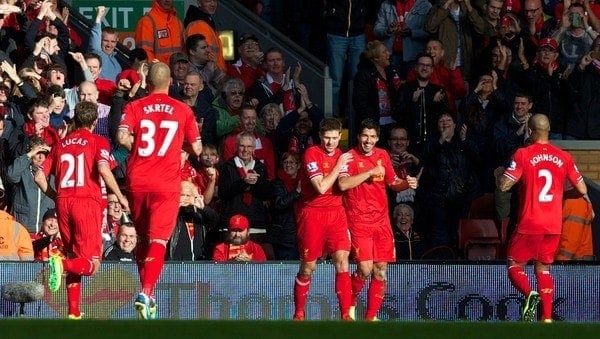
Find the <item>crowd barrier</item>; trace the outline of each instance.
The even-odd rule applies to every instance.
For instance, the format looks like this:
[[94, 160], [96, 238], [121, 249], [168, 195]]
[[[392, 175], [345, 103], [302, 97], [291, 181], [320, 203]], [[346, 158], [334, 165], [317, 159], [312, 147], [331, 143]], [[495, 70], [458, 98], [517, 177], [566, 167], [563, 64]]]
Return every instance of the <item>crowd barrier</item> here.
[[[157, 288], [157, 297], [160, 318], [181, 319], [291, 319], [293, 311], [293, 282], [298, 266], [296, 262], [254, 264], [234, 263], [219, 264], [211, 263], [171, 263], [166, 265]], [[388, 271], [388, 291], [378, 317], [384, 320], [413, 321], [422, 320], [452, 320], [483, 321], [517, 320], [523, 299], [509, 283], [504, 263], [499, 262], [465, 263], [403, 263], [390, 265]], [[88, 318], [105, 318], [126, 319], [135, 317], [132, 305], [139, 286], [135, 264], [104, 264], [94, 277], [83, 277], [82, 310]], [[597, 288], [600, 284], [600, 265], [556, 265], [551, 268], [556, 284], [553, 314], [555, 320], [591, 322], [600, 320], [600, 306]], [[307, 318], [327, 320], [339, 318], [339, 311], [333, 287], [334, 267], [328, 263], [319, 263], [313, 277], [307, 311]], [[46, 264], [5, 262], [0, 264], [0, 284], [21, 281], [33, 281], [44, 282], [47, 278]], [[66, 317], [66, 292], [63, 286], [59, 292], [52, 294], [47, 290], [42, 300], [25, 305], [25, 317], [46, 318]], [[4, 317], [14, 316], [18, 311], [18, 305], [3, 300], [1, 310]], [[367, 284], [360, 298], [356, 313], [365, 314]], [[535, 285], [533, 272], [529, 266], [528, 275]]]

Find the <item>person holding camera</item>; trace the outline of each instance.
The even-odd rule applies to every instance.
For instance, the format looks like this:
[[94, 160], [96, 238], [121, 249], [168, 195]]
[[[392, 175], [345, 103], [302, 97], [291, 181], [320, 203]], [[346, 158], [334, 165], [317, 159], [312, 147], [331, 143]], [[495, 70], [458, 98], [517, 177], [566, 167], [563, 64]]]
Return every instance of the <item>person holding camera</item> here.
[[567, 67], [569, 74], [575, 66], [576, 67], [580, 59], [590, 50], [594, 40], [599, 35], [589, 23], [589, 14], [581, 3], [573, 3], [564, 9], [560, 29], [554, 33], [553, 38], [557, 41], [559, 54], [558, 60], [561, 65]]
[[34, 180], [34, 175], [38, 171], [39, 167], [45, 160], [51, 148], [41, 137], [33, 136], [29, 141], [28, 149], [27, 153], [19, 156], [7, 167], [6, 174], [6, 182], [12, 186], [10, 192], [12, 204], [11, 213], [19, 223], [23, 224], [30, 233], [34, 234], [39, 232], [42, 228], [44, 212], [55, 207], [54, 201], [44, 194], [38, 187]]

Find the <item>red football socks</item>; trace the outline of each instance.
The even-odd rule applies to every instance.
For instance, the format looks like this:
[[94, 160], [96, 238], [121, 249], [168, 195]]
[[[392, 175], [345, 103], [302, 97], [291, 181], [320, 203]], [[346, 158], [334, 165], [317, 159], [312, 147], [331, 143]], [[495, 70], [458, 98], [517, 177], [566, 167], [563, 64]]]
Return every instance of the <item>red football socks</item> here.
[[358, 297], [360, 294], [364, 286], [366, 279], [361, 278], [355, 271], [351, 276], [352, 295], [351, 302], [351, 306], [356, 306]]
[[516, 265], [508, 267], [508, 277], [513, 286], [521, 293], [526, 297], [528, 296], [532, 289], [531, 288], [528, 277], [526, 273], [522, 267]]
[[297, 319], [304, 319], [305, 306], [306, 306], [308, 295], [310, 289], [311, 277], [304, 277], [298, 274], [295, 279], [294, 288], [294, 303], [295, 307], [294, 318]]
[[352, 293], [352, 285], [351, 278], [349, 272], [338, 272], [335, 276], [335, 288], [336, 294], [338, 298], [341, 315], [342, 319], [349, 318], [349, 309], [351, 305]]
[[368, 320], [372, 320], [376, 317], [383, 302], [385, 296], [386, 288], [386, 280], [378, 280], [372, 277], [370, 281], [369, 289], [368, 290], [367, 309], [365, 318]]
[[81, 291], [81, 275], [71, 273], [67, 273], [66, 276], [65, 281], [67, 293], [68, 314], [78, 317], [81, 315], [80, 307]]
[[554, 283], [552, 275], [547, 271], [545, 271], [540, 273], [536, 273], [536, 277], [538, 289], [541, 301], [541, 314], [542, 320], [548, 319], [552, 319], [552, 306], [554, 295]]
[[75, 258], [71, 259], [63, 259], [63, 268], [65, 272], [74, 274], [78, 275], [89, 276], [94, 273], [94, 265], [92, 261], [88, 259], [84, 258]]
[[146, 259], [144, 265], [144, 274], [141, 278], [142, 292], [148, 296], [154, 296], [154, 288], [158, 280], [164, 265], [164, 258], [166, 250], [166, 245], [155, 242], [153, 242], [149, 245]]

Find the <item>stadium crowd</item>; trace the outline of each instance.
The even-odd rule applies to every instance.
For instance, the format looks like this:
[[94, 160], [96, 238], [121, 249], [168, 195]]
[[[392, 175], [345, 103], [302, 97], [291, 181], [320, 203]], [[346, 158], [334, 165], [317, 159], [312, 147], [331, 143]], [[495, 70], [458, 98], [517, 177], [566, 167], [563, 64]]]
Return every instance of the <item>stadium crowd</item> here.
[[[124, 105], [147, 95], [148, 65], [158, 60], [170, 66], [172, 81], [168, 94], [192, 107], [202, 138], [203, 150], [198, 157], [181, 150], [181, 194], [179, 215], [167, 249], [167, 260], [262, 260], [263, 255], [239, 255], [245, 244], [259, 244], [267, 260], [299, 260], [294, 205], [301, 197], [301, 159], [307, 147], [320, 144], [318, 126], [325, 113], [311, 99], [311, 92], [317, 89], [302, 81], [302, 64], [284, 59], [285, 52], [260, 40], [251, 32], [237, 32], [237, 60], [226, 63], [214, 18], [218, 0], [199, 0], [183, 13], [176, 13], [171, 1], [153, 0], [150, 12], [139, 19], [135, 32], [136, 48], [130, 51], [127, 65], [116, 57], [117, 30], [101, 26], [107, 8], [98, 6], [88, 45], [68, 25], [69, 10], [52, 0], [5, 0], [0, 3], [0, 150], [4, 209], [32, 235], [36, 260], [47, 260], [49, 253], [61, 252], [60, 234], [56, 233], [55, 203], [38, 189], [33, 176], [52, 148], [70, 132], [75, 104], [86, 101], [96, 104], [99, 116], [93, 132], [108, 139], [118, 166], [112, 170], [119, 183], [125, 183], [128, 152], [116, 139]], [[495, 222], [510, 219], [509, 234], [518, 210], [517, 185], [508, 193], [495, 190], [495, 173], [507, 165], [513, 153], [528, 142], [526, 123], [531, 115], [544, 112], [551, 121], [550, 139], [600, 139], [600, 96], [596, 95], [600, 82], [600, 6], [592, 0], [543, 1], [539, 0], [426, 0], [272, 1], [267, 9], [260, 1], [243, 1], [254, 12], [328, 63], [333, 84], [334, 115], [344, 118], [351, 131], [365, 119], [377, 121], [381, 130], [378, 145], [388, 150], [397, 177], [418, 176], [419, 188], [387, 193], [398, 261], [425, 258], [455, 258], [462, 255], [458, 250], [458, 224], [468, 213], [473, 200], [485, 194], [495, 195]], [[105, 192], [105, 222], [100, 226], [107, 260], [132, 261], [136, 235], [113, 192]], [[560, 259], [587, 259], [592, 256], [589, 236], [586, 251], [561, 246]], [[352, 83], [352, 107], [344, 107], [344, 91]], [[590, 219], [592, 212], [584, 207], [567, 212]], [[583, 228], [573, 224], [568, 234], [579, 236]], [[356, 135], [349, 135], [349, 146], [356, 145]], [[568, 199], [582, 198], [572, 191]], [[19, 260], [15, 245], [15, 256], [1, 258]]]

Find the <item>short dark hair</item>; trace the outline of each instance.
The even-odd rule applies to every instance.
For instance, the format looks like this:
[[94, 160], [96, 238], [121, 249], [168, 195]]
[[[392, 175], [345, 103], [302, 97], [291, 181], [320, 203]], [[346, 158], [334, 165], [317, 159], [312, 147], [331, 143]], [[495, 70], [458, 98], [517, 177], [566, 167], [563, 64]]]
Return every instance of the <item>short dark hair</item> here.
[[380, 134], [380, 125], [374, 120], [370, 118], [365, 118], [367, 119], [362, 120], [358, 131], [358, 135], [359, 135], [366, 129], [372, 129], [376, 131], [377, 136], [381, 135]]
[[91, 52], [84, 54], [84, 58], [86, 61], [90, 59], [97, 59], [99, 62], [99, 66], [102, 67], [102, 60], [100, 56], [98, 54]]
[[189, 51], [195, 48], [198, 43], [198, 42], [207, 40], [205, 36], [202, 34], [197, 33], [199, 34], [194, 34], [189, 36], [185, 41], [185, 49], [187, 54], [189, 54]]
[[92, 102], [80, 102], [75, 105], [74, 111], [74, 123], [76, 128], [89, 127], [93, 125], [96, 120], [98, 116], [97, 108], [97, 104]]
[[330, 131], [341, 131], [342, 127], [342, 123], [336, 118], [325, 118], [320, 122], [319, 127], [319, 134], [323, 136], [325, 132]]

